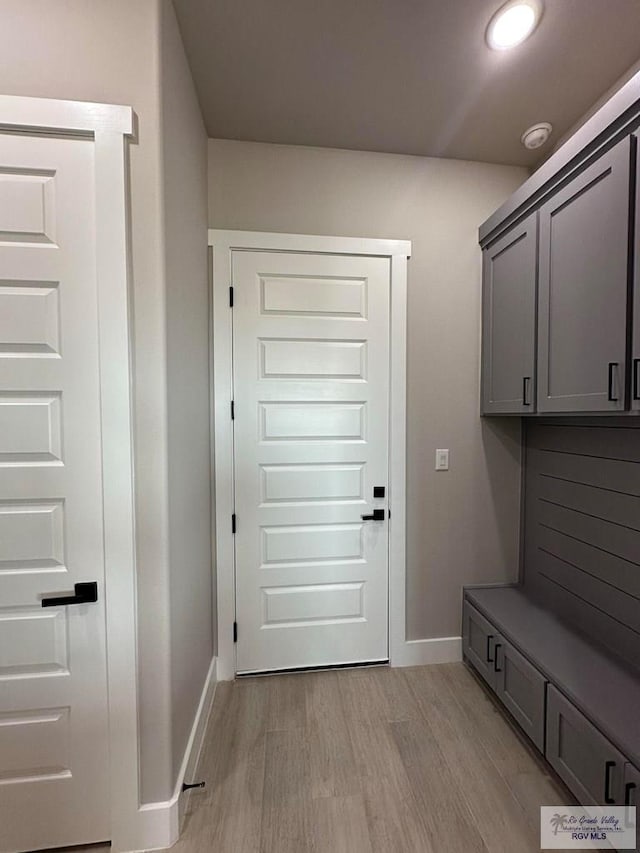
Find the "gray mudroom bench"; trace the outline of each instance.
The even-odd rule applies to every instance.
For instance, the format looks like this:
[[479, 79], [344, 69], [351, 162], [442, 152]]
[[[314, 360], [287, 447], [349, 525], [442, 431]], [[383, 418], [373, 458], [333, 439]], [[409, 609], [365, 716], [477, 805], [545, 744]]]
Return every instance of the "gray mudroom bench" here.
[[465, 660], [478, 672], [580, 802], [586, 804], [636, 805], [640, 776], [640, 679], [638, 674], [621, 659], [565, 623], [553, 613], [533, 600], [520, 585], [495, 587], [467, 587], [464, 592], [463, 617], [463, 652]]
[[519, 416], [523, 427], [523, 475], [519, 583], [463, 589], [463, 656], [582, 804], [640, 805], [640, 77], [638, 73], [558, 149], [478, 230], [483, 255], [481, 413], [485, 417]]

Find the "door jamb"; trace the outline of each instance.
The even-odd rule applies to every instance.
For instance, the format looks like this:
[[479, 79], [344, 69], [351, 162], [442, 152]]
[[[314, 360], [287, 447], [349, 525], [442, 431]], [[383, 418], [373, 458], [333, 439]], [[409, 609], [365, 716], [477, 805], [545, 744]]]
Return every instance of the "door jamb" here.
[[128, 139], [135, 135], [135, 113], [127, 106], [4, 95], [0, 95], [0, 130], [45, 136], [73, 136], [93, 139], [95, 172], [96, 274], [98, 300], [98, 333], [99, 337], [105, 573], [105, 598], [110, 764], [110, 813], [112, 850], [139, 849], [144, 816], [140, 810], [139, 783], [134, 502], [130, 358], [128, 196]]
[[232, 395], [232, 316], [229, 301], [229, 288], [232, 284], [232, 250], [320, 253], [387, 257], [390, 261], [391, 317], [390, 327], [389, 502], [392, 513], [389, 522], [389, 647], [391, 665], [402, 665], [406, 643], [406, 387], [407, 261], [411, 254], [411, 241], [269, 233], [210, 229], [208, 242], [211, 249], [211, 374], [213, 385], [211, 397], [211, 433], [214, 438], [212, 448], [215, 494], [214, 526], [216, 546], [218, 628], [218, 680], [232, 680], [237, 672], [234, 639], [235, 605], [234, 554], [231, 516], [234, 505], [233, 436], [230, 414]]

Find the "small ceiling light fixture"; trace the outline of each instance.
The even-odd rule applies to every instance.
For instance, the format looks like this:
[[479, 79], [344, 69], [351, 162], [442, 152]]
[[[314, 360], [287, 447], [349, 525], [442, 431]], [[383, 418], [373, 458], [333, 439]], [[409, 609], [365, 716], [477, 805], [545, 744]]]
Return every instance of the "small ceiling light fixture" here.
[[539, 122], [529, 128], [522, 134], [521, 139], [522, 144], [528, 149], [537, 149], [546, 143], [553, 129], [551, 124], [547, 122]]
[[486, 33], [486, 39], [489, 47], [495, 50], [506, 50], [522, 43], [534, 31], [540, 20], [543, 11], [542, 0], [508, 0], [494, 15], [489, 23]]

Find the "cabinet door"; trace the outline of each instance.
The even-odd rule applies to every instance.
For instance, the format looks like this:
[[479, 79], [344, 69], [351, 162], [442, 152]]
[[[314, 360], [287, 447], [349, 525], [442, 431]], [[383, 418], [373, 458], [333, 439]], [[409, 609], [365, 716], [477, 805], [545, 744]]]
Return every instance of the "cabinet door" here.
[[463, 654], [491, 687], [495, 688], [496, 673], [495, 668], [495, 643], [499, 634], [492, 624], [469, 603], [465, 600], [463, 610]]
[[539, 290], [538, 407], [539, 412], [599, 412], [616, 411], [625, 409], [630, 176], [631, 138], [626, 138], [554, 195], [540, 210]]
[[623, 778], [625, 759], [599, 731], [552, 685], [547, 686], [546, 758], [576, 797], [581, 804], [612, 804], [623, 805]]
[[545, 692], [546, 680], [533, 665], [528, 662], [509, 642], [499, 636], [495, 645], [495, 652], [497, 673], [495, 690], [498, 696], [520, 726], [542, 753], [544, 750], [545, 706]]
[[535, 362], [537, 235], [537, 215], [535, 213], [483, 251], [483, 323], [482, 346], [482, 414], [527, 414], [535, 411]]
[[640, 138], [640, 134], [636, 134], [636, 176], [635, 223], [634, 253], [635, 259], [633, 299], [634, 312], [633, 323], [632, 356], [631, 401], [632, 408], [636, 411], [640, 411], [640, 147], [637, 143]]
[[[637, 829], [638, 826], [638, 814], [640, 811], [640, 770], [630, 763], [626, 763], [624, 770], [624, 805], [627, 807], [636, 807], [635, 823]], [[636, 851], [640, 849], [640, 838], [636, 828], [637, 838]], [[627, 825], [631, 825], [630, 815], [626, 817]]]

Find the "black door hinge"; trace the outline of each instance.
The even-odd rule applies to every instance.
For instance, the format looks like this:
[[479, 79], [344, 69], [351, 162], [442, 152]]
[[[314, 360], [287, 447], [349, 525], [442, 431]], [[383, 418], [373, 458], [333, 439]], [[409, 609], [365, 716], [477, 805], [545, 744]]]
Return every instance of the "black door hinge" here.
[[234, 307], [234, 290], [233, 286], [229, 286], [229, 301], [230, 307]]
[[234, 420], [235, 416], [235, 411], [234, 402], [232, 399], [231, 404], [231, 419]]
[[236, 623], [234, 620], [233, 627], [233, 639], [234, 643], [237, 643], [238, 635], [237, 621]]
[[234, 512], [232, 515], [232, 533], [235, 534], [236, 532], [236, 515]]

